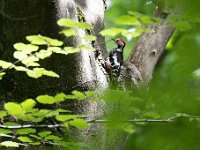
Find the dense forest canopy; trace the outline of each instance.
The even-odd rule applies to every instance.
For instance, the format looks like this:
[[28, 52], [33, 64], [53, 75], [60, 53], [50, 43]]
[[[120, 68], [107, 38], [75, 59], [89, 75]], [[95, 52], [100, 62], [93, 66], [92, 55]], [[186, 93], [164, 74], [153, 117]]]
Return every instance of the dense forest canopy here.
[[[108, 150], [115, 149], [124, 150], [139, 149], [172, 149], [183, 150], [200, 148], [199, 140], [200, 98], [200, 25], [199, 0], [127, 0], [123, 1], [115, 0], [69, 0], [60, 0], [56, 1], [46, 0], [42, 1], [38, 0], [33, 1], [25, 0], [14, 1], [10, 0], [0, 0], [0, 113], [0, 149], [6, 149], [10, 147], [22, 149], [67, 149], [72, 150], [91, 149]], [[116, 77], [109, 73], [108, 54], [116, 44], [110, 39], [119, 37], [125, 39], [126, 45], [124, 52], [124, 64], [120, 76]]]

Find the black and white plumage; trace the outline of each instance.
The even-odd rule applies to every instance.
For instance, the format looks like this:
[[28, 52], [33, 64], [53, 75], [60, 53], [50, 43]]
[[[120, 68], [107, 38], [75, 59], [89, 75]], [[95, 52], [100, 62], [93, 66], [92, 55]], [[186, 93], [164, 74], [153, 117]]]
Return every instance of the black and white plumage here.
[[123, 64], [123, 51], [126, 44], [126, 42], [122, 39], [119, 38], [114, 40], [117, 45], [118, 46], [114, 48], [110, 51], [109, 58], [111, 64], [112, 70], [112, 74], [118, 76], [119, 76], [121, 68], [121, 67]]

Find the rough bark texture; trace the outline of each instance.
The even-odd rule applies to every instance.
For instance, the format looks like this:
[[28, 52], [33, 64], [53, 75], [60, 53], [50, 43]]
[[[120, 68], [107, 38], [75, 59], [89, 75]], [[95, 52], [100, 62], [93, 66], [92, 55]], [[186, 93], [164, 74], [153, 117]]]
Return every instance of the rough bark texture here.
[[141, 75], [144, 82], [147, 83], [151, 80], [154, 68], [159, 58], [162, 54], [165, 48], [167, 43], [172, 35], [175, 29], [176, 28], [168, 27], [167, 26], [167, 21], [165, 21], [160, 24], [160, 25], [153, 26], [149, 26], [149, 28], [151, 32], [142, 34], [139, 40], [132, 51], [132, 53], [129, 58], [128, 61], [135, 65], [139, 71]]

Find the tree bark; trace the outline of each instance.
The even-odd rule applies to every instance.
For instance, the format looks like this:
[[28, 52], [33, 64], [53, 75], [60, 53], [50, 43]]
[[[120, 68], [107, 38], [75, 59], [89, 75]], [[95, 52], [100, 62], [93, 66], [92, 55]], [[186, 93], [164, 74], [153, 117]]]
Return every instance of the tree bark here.
[[175, 28], [167, 26], [167, 19], [160, 24], [158, 25], [149, 26], [150, 32], [144, 33], [142, 34], [137, 43], [133, 49], [128, 59], [128, 61], [136, 66], [140, 73], [142, 77], [143, 81], [145, 85], [149, 83], [149, 82], [152, 78], [152, 75], [155, 67], [158, 60], [162, 54], [168, 42], [175, 30]]

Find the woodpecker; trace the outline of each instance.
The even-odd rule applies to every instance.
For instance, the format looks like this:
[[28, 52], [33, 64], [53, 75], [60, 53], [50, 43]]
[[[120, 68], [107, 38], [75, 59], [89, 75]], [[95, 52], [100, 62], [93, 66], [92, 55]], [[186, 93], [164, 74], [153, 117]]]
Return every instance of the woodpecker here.
[[118, 76], [120, 75], [121, 66], [123, 65], [123, 51], [126, 44], [125, 40], [124, 40], [120, 38], [116, 38], [118, 39], [113, 39], [114, 43], [115, 42], [117, 46], [110, 51], [109, 57], [110, 65], [111, 63], [112, 73], [113, 75]]

